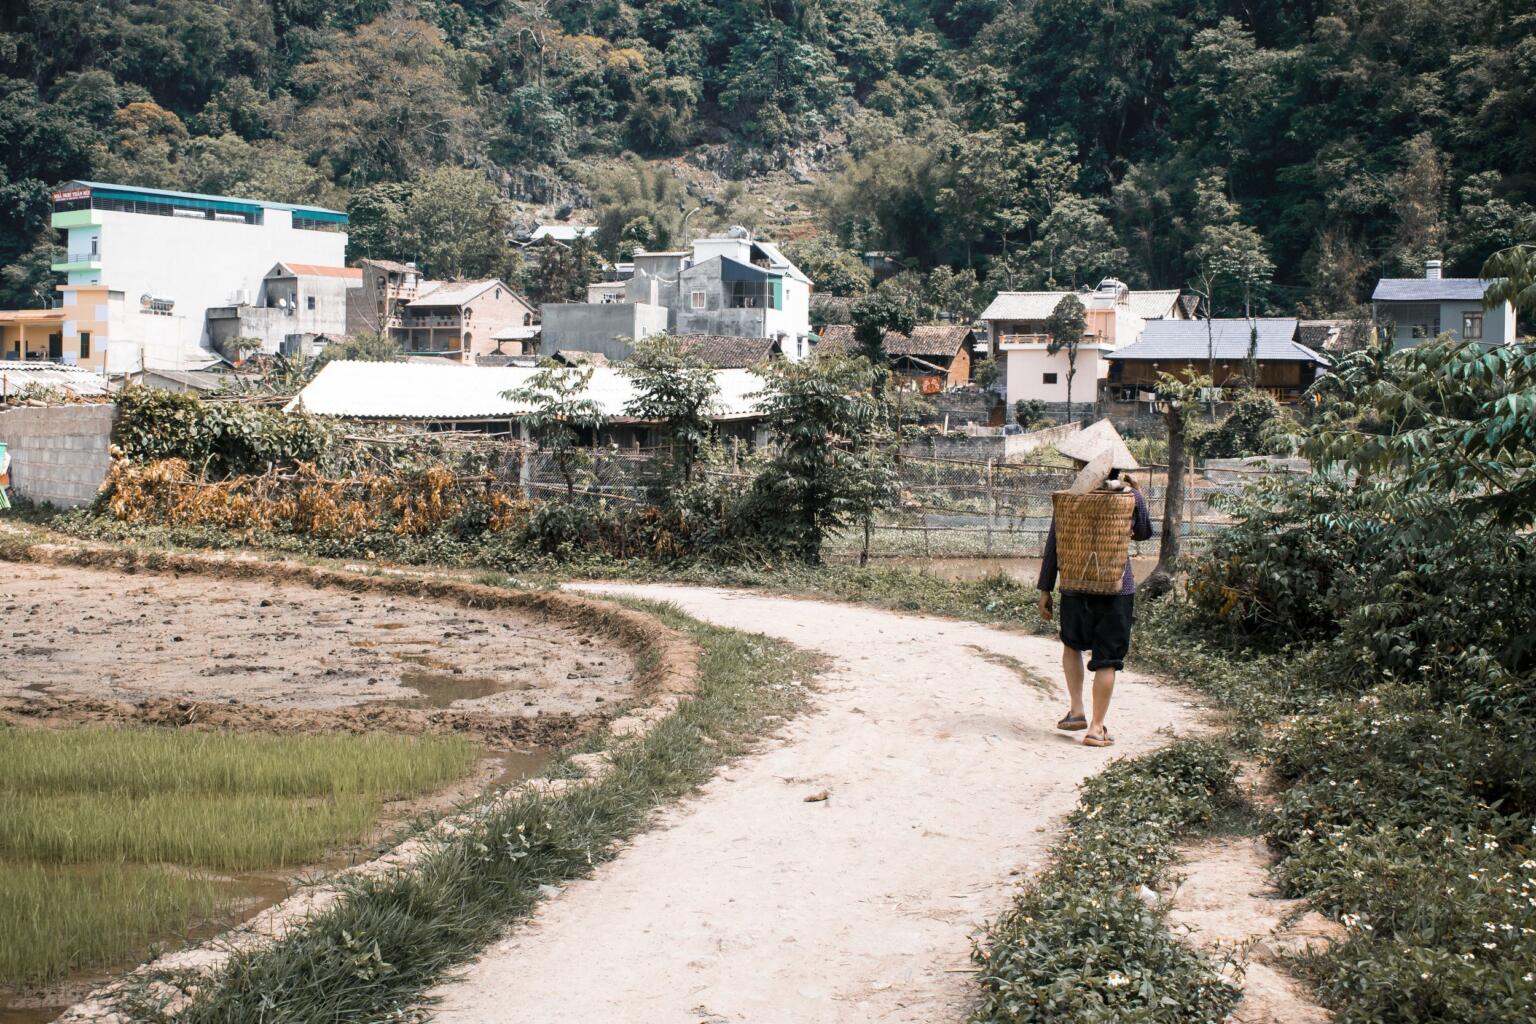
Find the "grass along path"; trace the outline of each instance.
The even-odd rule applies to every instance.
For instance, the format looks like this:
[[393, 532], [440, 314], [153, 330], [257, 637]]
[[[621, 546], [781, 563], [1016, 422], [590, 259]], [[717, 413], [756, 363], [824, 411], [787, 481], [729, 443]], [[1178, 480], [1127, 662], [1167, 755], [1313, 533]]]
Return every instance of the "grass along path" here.
[[1184, 696], [1129, 672], [1117, 696], [1115, 751], [1094, 751], [1053, 730], [1062, 704], [1021, 681], [1016, 665], [982, 658], [967, 645], [1002, 654], [1042, 676], [1057, 672], [1059, 649], [1053, 641], [973, 624], [898, 614], [866, 607], [695, 587], [601, 586], [598, 591], [669, 601], [710, 622], [787, 639], [834, 659], [816, 695], [816, 712], [787, 725], [781, 742], [730, 768], [589, 880], [574, 884], [434, 995], [434, 1020], [449, 1024], [536, 1020], [544, 1024], [599, 1020], [749, 1019], [817, 1023], [961, 1020], [976, 998], [970, 956], [973, 931], [1011, 905], [1010, 868], [1025, 872], [1046, 864], [1061, 818], [1077, 804], [1076, 785], [1120, 754], [1150, 751], [1168, 742], [1168, 730], [1198, 728], [1198, 714]]
[[[133, 1020], [278, 1024], [315, 1020], [369, 1022], [396, 1018], [413, 1006], [427, 987], [474, 954], [540, 901], [541, 888], [584, 875], [619, 854], [621, 842], [648, 826], [658, 805], [695, 789], [725, 761], [746, 751], [804, 703], [804, 682], [819, 660], [779, 641], [699, 624], [665, 608], [647, 608], [670, 625], [683, 630], [702, 646], [697, 693], [642, 737], [592, 736], [580, 742], [580, 752], [607, 749], [612, 767], [596, 781], [547, 794], [533, 788], [490, 807], [461, 831], [439, 843], [410, 870], [341, 878], [341, 900], [277, 942], [239, 951], [211, 982], [199, 973], [152, 973], [132, 978], [123, 1007]], [[580, 778], [579, 763], [563, 758], [550, 767], [550, 777]], [[174, 1013], [165, 1010], [167, 998], [180, 1000], [166, 985], [194, 994]]]

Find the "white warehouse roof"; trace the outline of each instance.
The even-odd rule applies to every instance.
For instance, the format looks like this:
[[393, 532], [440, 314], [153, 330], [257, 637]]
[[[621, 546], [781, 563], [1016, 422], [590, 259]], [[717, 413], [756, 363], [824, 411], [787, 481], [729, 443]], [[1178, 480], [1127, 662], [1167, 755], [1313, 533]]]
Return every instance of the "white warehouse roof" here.
[[[400, 420], [467, 420], [508, 418], [530, 411], [529, 404], [507, 400], [502, 393], [523, 387], [539, 368], [507, 366], [502, 367], [392, 362], [330, 361], [314, 378], [286, 407], [286, 411], [305, 411], [320, 416]], [[715, 370], [718, 391], [715, 420], [751, 419], [759, 414], [755, 394], [763, 389], [764, 380], [748, 369]], [[635, 392], [629, 380], [613, 367], [592, 367], [587, 393], [611, 420], [629, 420], [624, 408]]]

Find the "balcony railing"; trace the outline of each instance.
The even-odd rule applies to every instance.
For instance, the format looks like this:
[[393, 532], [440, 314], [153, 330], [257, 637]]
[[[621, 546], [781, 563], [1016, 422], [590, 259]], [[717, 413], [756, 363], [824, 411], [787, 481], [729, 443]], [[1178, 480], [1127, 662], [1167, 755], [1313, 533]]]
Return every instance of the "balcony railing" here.
[[460, 317], [441, 315], [414, 315], [407, 313], [401, 316], [400, 326], [407, 328], [446, 327], [460, 327], [463, 322]]

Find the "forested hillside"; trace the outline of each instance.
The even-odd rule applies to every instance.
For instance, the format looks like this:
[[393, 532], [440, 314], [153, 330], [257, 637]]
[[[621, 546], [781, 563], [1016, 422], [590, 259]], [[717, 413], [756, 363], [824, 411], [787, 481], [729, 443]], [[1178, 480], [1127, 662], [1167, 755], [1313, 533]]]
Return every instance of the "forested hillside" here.
[[[928, 274], [933, 301], [964, 309], [993, 287], [1083, 283], [1112, 271], [1140, 286], [1179, 286], [1205, 275], [1257, 282], [1260, 305], [1322, 313], [1348, 311], [1379, 273], [1416, 273], [1425, 254], [1444, 255], [1448, 273], [1474, 273], [1488, 252], [1528, 235], [1536, 189], [1536, 16], [1527, 0], [1318, 0], [1256, 4], [1214, 0], [420, 0], [21, 0], [0, 10], [0, 304], [37, 305], [50, 290], [47, 186], [72, 176], [348, 207], [357, 245], [440, 263], [429, 272], [508, 272], [494, 226], [466, 215], [477, 208], [503, 217], [496, 195], [524, 200], [552, 214], [595, 205], [605, 247], [666, 244], [701, 198], [715, 216], [750, 218], [760, 174], [815, 183], [810, 223], [842, 247], [893, 250]], [[738, 181], [716, 195], [674, 175], [676, 167], [697, 167]], [[803, 258], [832, 272], [840, 254], [813, 245]], [[668, 164], [632, 167], [614, 159], [627, 152]], [[1240, 289], [1227, 286], [1217, 305], [1236, 302]], [[864, 286], [855, 272], [837, 290]]]

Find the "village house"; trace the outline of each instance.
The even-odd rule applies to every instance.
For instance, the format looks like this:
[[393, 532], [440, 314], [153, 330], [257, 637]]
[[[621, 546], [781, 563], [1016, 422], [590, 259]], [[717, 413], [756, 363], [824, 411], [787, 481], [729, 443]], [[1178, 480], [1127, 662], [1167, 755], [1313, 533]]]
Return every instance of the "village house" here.
[[[948, 388], [964, 386], [970, 381], [972, 366], [972, 351], [977, 342], [976, 333], [970, 328], [958, 325], [918, 325], [908, 334], [887, 331], [883, 340], [883, 347], [894, 374], [909, 382], [925, 394], [936, 394]], [[837, 348], [849, 351], [858, 349], [853, 327], [848, 325], [829, 325], [821, 329], [818, 350]]]
[[362, 269], [280, 262], [267, 273], [254, 302], [210, 308], [207, 313], [210, 346], [232, 361], [251, 353], [236, 350], [236, 339], [245, 339], [255, 344], [254, 353], [312, 357], [330, 340], [345, 336], [350, 293], [361, 289], [363, 274]]
[[1285, 404], [1295, 404], [1329, 364], [1328, 359], [1300, 342], [1300, 321], [1294, 318], [1222, 318], [1209, 320], [1165, 320], [1148, 322], [1139, 341], [1105, 355], [1108, 371], [1105, 387], [1107, 401], [1125, 406], [1154, 401], [1157, 378], [1162, 371], [1185, 379], [1210, 372], [1214, 352], [1214, 383], [1218, 388], [1235, 384], [1245, 376], [1251, 342], [1254, 346], [1257, 386]]
[[[531, 304], [498, 279], [472, 281], [422, 282], [415, 297], [397, 306], [397, 318], [388, 331], [406, 355], [428, 355], [472, 364], [479, 355], [503, 354], [509, 328], [531, 328], [536, 314]], [[502, 334], [500, 352], [497, 334]]]
[[1426, 260], [1424, 277], [1380, 279], [1372, 295], [1373, 320], [1378, 329], [1391, 337], [1394, 348], [1409, 347], [1448, 332], [1456, 341], [1475, 341], [1487, 347], [1509, 344], [1515, 340], [1516, 319], [1513, 307], [1507, 301], [1485, 310], [1483, 296], [1491, 282], [1473, 278], [1446, 278], [1442, 276], [1442, 261]]
[[[65, 276], [57, 311], [46, 311], [51, 328], [27, 324], [25, 350], [102, 371], [125, 372], [148, 368], [177, 370], [203, 368], [218, 361], [210, 334], [209, 311], [258, 304], [268, 275], [277, 264], [335, 268], [344, 267], [347, 217], [345, 213], [314, 207], [79, 180], [60, 185], [53, 193], [52, 227], [64, 234], [65, 257], [51, 268]], [[4, 348], [6, 358], [22, 359], [22, 348]], [[34, 346], [34, 332], [45, 337], [46, 350]]]
[[753, 240], [747, 230], [737, 227], [722, 237], [695, 240], [689, 250], [634, 253], [632, 276], [623, 283], [622, 298], [617, 288], [589, 289], [588, 302], [545, 304], [542, 308], [541, 352], [570, 348], [601, 352], [615, 360], [627, 358], [634, 340], [659, 333], [775, 338], [788, 358], [802, 358], [810, 349], [809, 302], [812, 282], [771, 243]]
[[[1028, 292], [1000, 292], [979, 318], [986, 324], [985, 350], [1004, 359], [1006, 396], [1010, 407], [1019, 401], [1038, 400], [1057, 407], [1068, 402], [1069, 355], [1065, 350], [1051, 353], [1044, 325], [1062, 299], [1070, 293], [1065, 291], [1036, 291]], [[1086, 328], [1077, 352], [1071, 401], [1086, 408], [1095, 401], [1099, 384], [1108, 374], [1107, 355], [1138, 340], [1149, 321], [1187, 319], [1190, 314], [1177, 289], [1135, 292], [1115, 278], [1106, 278], [1093, 290], [1076, 293], [1086, 311]]]

